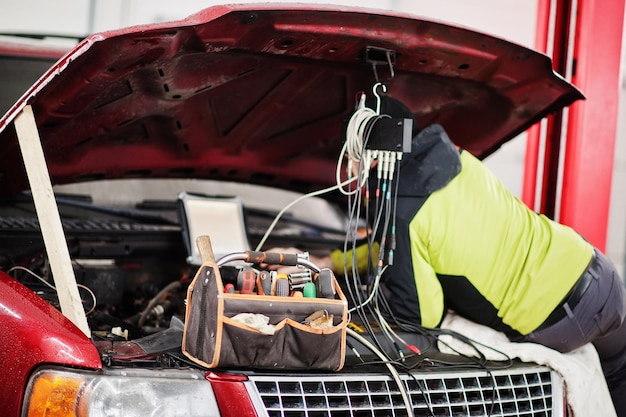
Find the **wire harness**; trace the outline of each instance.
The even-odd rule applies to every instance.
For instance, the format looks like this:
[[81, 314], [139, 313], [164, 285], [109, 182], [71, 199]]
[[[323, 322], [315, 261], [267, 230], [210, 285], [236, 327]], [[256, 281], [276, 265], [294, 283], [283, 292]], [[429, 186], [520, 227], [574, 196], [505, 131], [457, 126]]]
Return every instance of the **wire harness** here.
[[[366, 95], [362, 92], [357, 98], [355, 109], [346, 127], [346, 138], [336, 163], [336, 185], [299, 197], [280, 211], [258, 245], [257, 250], [261, 248], [281, 216], [293, 205], [309, 197], [338, 191], [347, 197], [347, 210], [349, 215], [343, 247], [344, 256], [352, 256], [351, 260], [345, 259], [343, 271], [338, 271], [345, 279], [346, 292], [351, 304], [350, 313], [362, 325], [361, 332], [368, 335], [371, 343], [353, 329], [347, 335], [358, 341], [377, 356], [389, 369], [390, 373], [397, 384], [410, 417], [414, 415], [410, 400], [405, 387], [399, 379], [398, 370], [411, 374], [407, 361], [409, 355], [422, 355], [420, 348], [410, 343], [399, 334], [399, 330], [424, 336], [429, 344], [428, 349], [439, 343], [447, 343], [440, 336], [456, 337], [475, 349], [476, 357], [469, 357], [477, 366], [485, 370], [493, 378], [480, 347], [492, 349], [461, 335], [448, 331], [426, 328], [414, 323], [408, 323], [394, 316], [387, 299], [381, 289], [381, 279], [387, 267], [393, 265], [396, 240], [396, 211], [402, 151], [383, 149], [374, 149], [368, 145], [376, 122], [392, 116], [380, 113], [381, 99], [377, 88], [386, 93], [386, 86], [377, 82], [371, 89], [377, 100], [376, 109], [366, 107]], [[367, 245], [367, 269], [360, 271], [356, 247]], [[510, 366], [510, 359], [503, 354], [507, 359], [503, 366]], [[433, 363], [428, 358], [417, 363]], [[456, 366], [453, 364], [438, 364], [438, 366]], [[429, 408], [430, 416], [435, 414]], [[356, 357], [362, 358], [356, 351]], [[493, 413], [493, 405], [489, 415]]]

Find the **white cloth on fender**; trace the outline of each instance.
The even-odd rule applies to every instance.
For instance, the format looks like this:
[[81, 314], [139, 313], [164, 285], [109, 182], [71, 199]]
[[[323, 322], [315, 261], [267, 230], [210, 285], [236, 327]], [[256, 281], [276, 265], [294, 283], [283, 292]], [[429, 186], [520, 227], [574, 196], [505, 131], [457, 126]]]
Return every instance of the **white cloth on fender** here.
[[[512, 358], [518, 358], [524, 362], [532, 362], [550, 367], [562, 376], [565, 385], [564, 389], [567, 400], [569, 416], [574, 417], [600, 416], [605, 417], [617, 417], [595, 347], [589, 344], [565, 354], [535, 343], [522, 343], [512, 342], [502, 333], [468, 320], [449, 311], [440, 328], [455, 331], [467, 337], [506, 354]], [[460, 341], [448, 336], [443, 336], [443, 340], [459, 352], [468, 355], [477, 355], [471, 348]], [[477, 346], [487, 359], [502, 360], [502, 355], [488, 348]], [[453, 353], [444, 343], [438, 343], [442, 352]]]

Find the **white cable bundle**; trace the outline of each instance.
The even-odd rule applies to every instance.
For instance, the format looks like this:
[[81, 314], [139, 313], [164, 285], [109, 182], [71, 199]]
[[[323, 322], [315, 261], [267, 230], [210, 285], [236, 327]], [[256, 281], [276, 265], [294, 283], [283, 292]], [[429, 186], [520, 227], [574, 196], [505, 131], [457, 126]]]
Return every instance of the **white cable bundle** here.
[[346, 132], [346, 151], [350, 160], [357, 162], [362, 161], [362, 152], [364, 147], [363, 140], [364, 134], [369, 121], [377, 116], [377, 113], [372, 109], [365, 106], [365, 94], [362, 94], [360, 100], [357, 110], [354, 112], [349, 121]]
[[[346, 141], [339, 155], [336, 170], [336, 185], [331, 187], [300, 196], [282, 209], [275, 217], [257, 246], [255, 250], [260, 251], [279, 220], [286, 211], [299, 202], [309, 197], [322, 195], [331, 191], [338, 190], [345, 195], [350, 195], [358, 193], [368, 176], [370, 163], [374, 159], [370, 152], [366, 153], [365, 158], [361, 161], [363, 146], [363, 139], [368, 122], [372, 117], [377, 117], [377, 113], [373, 110], [365, 106], [366, 95], [362, 93], [359, 103], [358, 108], [352, 116], [349, 122], [346, 133]], [[356, 181], [357, 177], [349, 178], [343, 182], [341, 180], [341, 171], [343, 156], [348, 154], [348, 172], [351, 173], [352, 165], [354, 162], [362, 164], [361, 166], [368, 167], [368, 169], [363, 169], [361, 174], [362, 178], [352, 192], [343, 188]]]
[[[363, 154], [365, 146], [364, 141], [365, 131], [368, 126], [369, 121], [379, 116], [374, 110], [365, 106], [366, 95], [362, 94], [360, 98], [358, 107], [350, 118], [346, 131], [346, 139], [338, 161], [336, 173], [336, 181], [338, 185], [341, 184], [341, 161], [344, 155], [347, 155], [348, 161], [347, 171], [349, 176], [353, 173], [353, 164], [361, 164], [361, 167], [367, 167], [359, 171], [360, 181], [352, 192], [347, 191], [340, 187], [339, 189], [344, 195], [352, 194], [362, 186], [366, 179], [369, 171], [369, 165], [375, 156], [367, 153]], [[349, 178], [349, 182], [353, 182], [355, 178]]]

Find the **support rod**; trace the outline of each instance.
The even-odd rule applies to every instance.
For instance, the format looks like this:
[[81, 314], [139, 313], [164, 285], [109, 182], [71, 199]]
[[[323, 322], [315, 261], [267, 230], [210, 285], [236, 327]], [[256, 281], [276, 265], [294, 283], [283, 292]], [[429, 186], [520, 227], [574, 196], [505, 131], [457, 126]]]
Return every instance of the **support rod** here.
[[49, 260], [62, 313], [78, 327], [86, 336], [90, 338], [90, 331], [79, 293], [64, 232], [62, 226], [59, 212], [54, 195], [32, 107], [28, 105], [15, 118], [15, 127], [33, 198], [46, 250]]

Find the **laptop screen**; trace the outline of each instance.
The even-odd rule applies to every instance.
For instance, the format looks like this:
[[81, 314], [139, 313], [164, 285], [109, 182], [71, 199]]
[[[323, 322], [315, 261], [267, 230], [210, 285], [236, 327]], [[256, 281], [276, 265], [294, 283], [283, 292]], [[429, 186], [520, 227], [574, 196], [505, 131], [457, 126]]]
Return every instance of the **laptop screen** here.
[[180, 214], [184, 240], [187, 247], [188, 261], [191, 265], [201, 265], [202, 261], [196, 243], [196, 237], [203, 235], [209, 236], [216, 261], [225, 255], [232, 253], [245, 251], [250, 249], [246, 231], [242, 204], [240, 199], [236, 197], [218, 197], [187, 193], [181, 193], [178, 197]]

